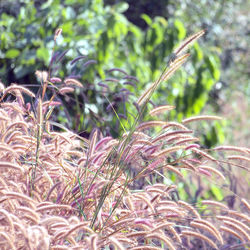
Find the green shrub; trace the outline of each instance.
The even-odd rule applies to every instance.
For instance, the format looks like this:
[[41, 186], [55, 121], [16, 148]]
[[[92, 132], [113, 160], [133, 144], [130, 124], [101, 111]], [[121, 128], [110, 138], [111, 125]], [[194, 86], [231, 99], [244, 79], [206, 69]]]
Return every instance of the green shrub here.
[[[0, 71], [0, 78], [5, 82], [18, 82], [24, 84], [32, 84], [36, 81], [33, 72], [47, 68], [49, 64], [49, 59], [54, 47], [53, 36], [54, 30], [61, 25], [63, 32], [63, 38], [58, 39], [58, 44], [55, 48], [58, 57], [67, 50], [69, 50], [57, 66], [52, 76], [63, 78], [72, 75], [77, 77], [83, 85], [83, 91], [72, 97], [73, 99], [63, 106], [68, 108], [68, 116], [60, 115], [60, 121], [69, 127], [73, 127], [76, 132], [85, 131], [88, 135], [95, 124], [104, 131], [110, 126], [112, 136], [117, 136], [122, 129], [116, 122], [117, 118], [113, 111], [105, 111], [109, 104], [121, 99], [119, 89], [123, 88], [125, 82], [123, 74], [118, 75], [116, 71], [110, 74], [109, 70], [115, 68], [122, 68], [128, 75], [137, 76], [136, 88], [127, 84], [126, 88], [137, 95], [153, 81], [158, 77], [163, 63], [167, 63], [174, 46], [185, 37], [187, 32], [181, 20], [165, 19], [159, 16], [152, 19], [145, 14], [141, 17], [147, 24], [146, 30], [142, 30], [128, 21], [123, 13], [129, 6], [125, 3], [121, 3], [111, 6], [104, 6], [101, 0], [89, 1], [47, 1], [40, 3], [33, 1], [23, 1], [20, 5], [15, 2], [6, 3], [2, 9], [0, 25], [1, 38], [0, 53], [0, 62], [3, 66]], [[214, 48], [202, 48], [196, 43], [192, 50], [192, 60], [186, 64], [186, 71], [182, 71], [175, 75], [168, 84], [162, 85], [155, 93], [151, 100], [157, 105], [168, 102], [176, 106], [176, 111], [171, 111], [171, 118], [177, 117], [180, 122], [184, 116], [189, 116], [193, 114], [199, 114], [209, 99], [209, 93], [212, 87], [220, 79], [220, 62]], [[117, 77], [120, 82], [118, 86], [114, 83], [108, 82], [111, 89], [111, 94], [107, 95], [108, 101], [103, 99], [98, 81]], [[117, 114], [121, 114], [121, 118], [126, 124], [126, 119], [136, 112], [135, 107], [119, 102], [115, 104], [120, 108], [116, 110]], [[85, 61], [80, 61], [72, 66], [69, 61], [81, 55], [87, 56], [89, 60], [96, 60], [97, 63], [84, 67]], [[214, 144], [217, 140], [222, 141], [216, 136], [205, 137], [208, 144]], [[222, 127], [218, 126], [213, 127], [217, 134]], [[135, 98], [130, 97], [128, 101], [133, 102]], [[101, 120], [105, 116], [108, 120]]]

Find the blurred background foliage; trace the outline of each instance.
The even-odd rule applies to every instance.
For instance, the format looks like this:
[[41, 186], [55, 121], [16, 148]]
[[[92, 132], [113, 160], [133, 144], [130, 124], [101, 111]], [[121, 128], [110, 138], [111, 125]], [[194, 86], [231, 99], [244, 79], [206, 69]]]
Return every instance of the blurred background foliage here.
[[[27, 85], [40, 84], [34, 73], [37, 70], [48, 70], [49, 65], [53, 68], [52, 75], [63, 78], [74, 77], [83, 83], [83, 88], [77, 90], [75, 94], [61, 100], [64, 104], [59, 108], [56, 119], [65, 125], [87, 137], [94, 127], [98, 126], [104, 134], [118, 136], [122, 130], [121, 121], [126, 129], [131, 125], [137, 108], [132, 104], [148, 85], [158, 77], [165, 66], [174, 47], [187, 36], [204, 28], [208, 31], [206, 35], [190, 49], [191, 57], [184, 67], [169, 82], [162, 84], [153, 96], [149, 109], [154, 105], [166, 104], [175, 105], [177, 109], [162, 119], [176, 118], [180, 121], [184, 117], [202, 113], [212, 114], [221, 110], [233, 96], [235, 89], [244, 97], [250, 95], [250, 88], [248, 84], [249, 69], [247, 54], [248, 50], [247, 45], [249, 30], [246, 8], [243, 0], [216, 1], [206, 0], [201, 1], [181, 0], [134, 1], [106, 0], [50, 0], [46, 1], [18, 0], [1, 1], [0, 16], [0, 80], [6, 84], [14, 82]], [[223, 123], [215, 123], [207, 125], [199, 124], [199, 128], [204, 138], [204, 143], [208, 146], [224, 142]], [[54, 62], [50, 61], [54, 45], [53, 37], [55, 30], [59, 27], [63, 28], [63, 33], [58, 39], [55, 47]], [[73, 64], [69, 63], [78, 56], [87, 56]], [[235, 115], [239, 114], [238, 103], [235, 102]], [[249, 132], [244, 132], [242, 136], [249, 137]], [[233, 111], [225, 113], [231, 115]], [[247, 113], [248, 105], [244, 112]]]

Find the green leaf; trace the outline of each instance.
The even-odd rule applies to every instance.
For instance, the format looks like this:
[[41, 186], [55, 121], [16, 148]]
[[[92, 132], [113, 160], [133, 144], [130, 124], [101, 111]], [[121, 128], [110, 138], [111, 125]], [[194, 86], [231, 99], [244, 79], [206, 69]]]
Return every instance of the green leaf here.
[[198, 97], [194, 103], [193, 108], [194, 115], [195, 114], [199, 114], [204, 106], [207, 100], [207, 95], [205, 92], [201, 94], [199, 98]]
[[142, 14], [141, 17], [147, 24], [149, 27], [152, 23], [152, 20], [148, 15], [144, 14]]
[[202, 84], [206, 90], [210, 91], [213, 86], [215, 83], [214, 79], [207, 77], [206, 76], [205, 72], [206, 73], [205, 71], [203, 75], [204, 75], [204, 76], [202, 80]]
[[42, 4], [41, 6], [41, 10], [48, 8], [53, 4], [53, 0], [48, 0], [48, 1]]
[[219, 144], [223, 144], [225, 140], [225, 136], [222, 124], [219, 122], [215, 122], [214, 126], [215, 126], [217, 136], [219, 143]]
[[181, 40], [185, 38], [186, 36], [186, 30], [183, 24], [180, 20], [176, 19], [174, 22], [174, 24], [178, 31], [178, 39]]
[[65, 23], [61, 25], [61, 27], [63, 31], [63, 33], [66, 33], [72, 35], [73, 33], [73, 22], [69, 21], [67, 22], [65, 22]]
[[39, 48], [36, 53], [38, 59], [45, 61], [43, 62], [48, 62], [49, 58], [49, 51], [45, 48]]
[[220, 188], [216, 187], [218, 186], [212, 185], [211, 187], [211, 191], [212, 193], [218, 201], [220, 201], [224, 198]]
[[169, 25], [168, 24], [167, 20], [163, 17], [157, 17], [159, 16], [155, 17], [155, 21], [156, 19], [162, 26], [163, 24], [164, 29], [165, 28]]
[[128, 3], [124, 2], [119, 2], [121, 3], [117, 3], [114, 7], [116, 12], [122, 13], [126, 11], [129, 7]]
[[5, 55], [6, 58], [11, 59], [16, 58], [20, 53], [20, 51], [16, 49], [11, 49], [7, 51]]
[[211, 55], [210, 55], [206, 57], [205, 60], [208, 66], [208, 68], [211, 74], [215, 79], [217, 81], [219, 80], [220, 76], [220, 70], [218, 68], [219, 66], [217, 62], [216, 61], [215, 56]]
[[203, 54], [202, 50], [197, 42], [196, 42], [193, 46], [195, 50], [195, 56], [197, 61], [201, 61], [203, 58]]

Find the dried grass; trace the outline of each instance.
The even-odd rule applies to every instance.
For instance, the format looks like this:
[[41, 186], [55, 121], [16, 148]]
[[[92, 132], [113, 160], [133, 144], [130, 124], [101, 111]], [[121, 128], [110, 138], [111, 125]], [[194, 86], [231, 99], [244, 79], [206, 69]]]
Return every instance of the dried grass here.
[[212, 240], [205, 236], [199, 233], [191, 231], [185, 230], [182, 231], [182, 236], [192, 236], [200, 239], [206, 242], [210, 245], [215, 249], [220, 249], [217, 246]]

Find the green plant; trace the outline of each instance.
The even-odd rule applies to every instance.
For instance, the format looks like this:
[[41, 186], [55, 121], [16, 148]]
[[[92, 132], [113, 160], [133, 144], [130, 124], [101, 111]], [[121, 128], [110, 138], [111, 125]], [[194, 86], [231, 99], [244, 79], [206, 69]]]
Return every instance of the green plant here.
[[[118, 137], [122, 130], [111, 108], [108, 116], [106, 110], [114, 102], [118, 109], [115, 108], [117, 114], [121, 114], [120, 119], [125, 123], [131, 123], [130, 116], [137, 112], [135, 107], [124, 103], [121, 99], [127, 98], [130, 93], [137, 95], [153, 81], [157, 78], [161, 71], [162, 62], [166, 64], [175, 45], [185, 37], [187, 32], [182, 21], [175, 19], [166, 19], [162, 17], [151, 18], [145, 14], [141, 16], [147, 25], [146, 29], [142, 30], [128, 21], [124, 15], [128, 5], [124, 3], [104, 6], [102, 1], [71, 1], [46, 1], [40, 4], [33, 1], [23, 1], [23, 5], [16, 4], [12, 9], [6, 4], [1, 15], [0, 28], [1, 34], [0, 61], [3, 66], [0, 71], [0, 78], [5, 82], [19, 82], [26, 85], [37, 83], [33, 72], [51, 66], [49, 59], [54, 48], [55, 66], [52, 76], [62, 78], [73, 76], [82, 83], [83, 88], [70, 99], [64, 100], [64, 107], [67, 111], [60, 110], [57, 116], [62, 124], [88, 136], [95, 124], [104, 132]], [[177, 117], [180, 122], [186, 116], [200, 113], [209, 99], [209, 93], [213, 85], [220, 79], [220, 62], [214, 48], [202, 48], [196, 43], [192, 51], [192, 62], [186, 64], [187, 70], [178, 72], [166, 86], [160, 86], [154, 94], [152, 100], [155, 105], [167, 102], [177, 106], [170, 114], [172, 119]], [[53, 36], [54, 31], [62, 23], [63, 36], [58, 39], [56, 47], [54, 47]], [[109, 102], [103, 98], [103, 88], [97, 84], [111, 78], [115, 81], [105, 81], [111, 92], [106, 94]], [[207, 138], [208, 143], [213, 144], [220, 139], [215, 137]], [[73, 64], [67, 63], [79, 56], [85, 57]], [[122, 68], [126, 73], [109, 71], [115, 68]], [[129, 102], [136, 101], [135, 97], [129, 97]], [[136, 78], [124, 78], [127, 76], [135, 76]], [[214, 127], [217, 133], [220, 126]], [[122, 93], [124, 87], [129, 90]], [[105, 113], [106, 120], [101, 119]], [[33, 89], [36, 94], [37, 89]]]

